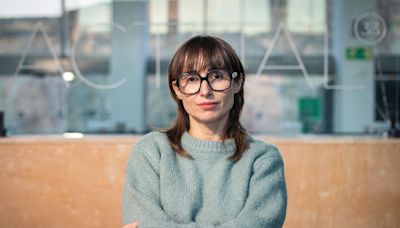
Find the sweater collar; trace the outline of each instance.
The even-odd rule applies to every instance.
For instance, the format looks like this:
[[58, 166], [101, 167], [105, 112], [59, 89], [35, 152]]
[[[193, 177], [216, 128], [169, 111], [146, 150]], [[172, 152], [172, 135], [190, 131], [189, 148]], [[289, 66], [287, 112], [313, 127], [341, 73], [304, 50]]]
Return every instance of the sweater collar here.
[[185, 132], [182, 136], [181, 142], [184, 149], [188, 151], [188, 153], [192, 154], [196, 153], [200, 154], [202, 153], [231, 154], [236, 148], [235, 142], [234, 139], [229, 139], [218, 141], [209, 141], [198, 139], [192, 136], [187, 132]]

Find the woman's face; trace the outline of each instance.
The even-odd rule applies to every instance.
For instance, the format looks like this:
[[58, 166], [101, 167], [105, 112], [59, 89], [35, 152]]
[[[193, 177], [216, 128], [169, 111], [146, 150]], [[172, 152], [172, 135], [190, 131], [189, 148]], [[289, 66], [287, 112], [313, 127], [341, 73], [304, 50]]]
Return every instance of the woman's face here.
[[[182, 102], [185, 110], [189, 115], [189, 119], [191, 126], [195, 122], [199, 124], [207, 124], [205, 125], [213, 124], [224, 124], [227, 119], [229, 112], [233, 106], [234, 100], [234, 94], [240, 91], [241, 87], [242, 78], [237, 82], [232, 80], [230, 88], [226, 90], [222, 91], [213, 91], [205, 80], [201, 81], [200, 89], [197, 93], [190, 95], [182, 93], [177, 86], [175, 82], [173, 82], [173, 87], [175, 92], [177, 96]], [[206, 77], [208, 70], [204, 70], [199, 73], [202, 78]]]

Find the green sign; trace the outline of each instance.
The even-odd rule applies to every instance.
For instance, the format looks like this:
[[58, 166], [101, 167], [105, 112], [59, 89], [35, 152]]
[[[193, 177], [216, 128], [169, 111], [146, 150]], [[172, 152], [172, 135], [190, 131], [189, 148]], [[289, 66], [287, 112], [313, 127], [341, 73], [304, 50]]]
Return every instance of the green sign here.
[[372, 48], [362, 48], [359, 47], [355, 48], [347, 48], [346, 51], [346, 58], [349, 60], [371, 60], [373, 57], [373, 52]]
[[303, 97], [298, 99], [299, 115], [299, 120], [301, 121], [302, 125], [302, 132], [305, 133], [316, 133], [320, 131], [321, 131], [322, 117], [322, 113], [321, 100], [317, 97]]

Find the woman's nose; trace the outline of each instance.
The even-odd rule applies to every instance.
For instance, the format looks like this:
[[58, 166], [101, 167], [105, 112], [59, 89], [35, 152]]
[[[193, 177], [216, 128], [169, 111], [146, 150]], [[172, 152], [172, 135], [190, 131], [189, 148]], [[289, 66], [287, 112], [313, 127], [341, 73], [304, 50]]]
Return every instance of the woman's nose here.
[[208, 96], [212, 93], [212, 89], [209, 86], [208, 82], [204, 80], [204, 81], [201, 82], [200, 89], [200, 95], [204, 96]]

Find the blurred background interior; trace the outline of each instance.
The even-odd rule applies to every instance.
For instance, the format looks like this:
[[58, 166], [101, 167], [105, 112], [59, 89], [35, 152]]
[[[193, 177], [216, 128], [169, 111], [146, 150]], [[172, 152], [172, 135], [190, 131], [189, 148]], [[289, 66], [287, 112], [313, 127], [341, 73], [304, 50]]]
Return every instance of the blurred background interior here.
[[399, 131], [400, 105], [400, 2], [396, 0], [345, 1], [341, 0], [212, 0], [159, 0], [121, 1], [99, 0], [18, 0], [10, 1], [2, 0], [0, 14], [0, 109], [4, 114], [4, 125], [9, 135], [32, 134], [58, 134], [68, 132], [92, 133], [97, 134], [145, 133], [152, 129], [168, 127], [175, 116], [175, 105], [170, 97], [166, 82], [168, 64], [178, 46], [193, 35], [208, 34], [220, 37], [231, 43], [244, 63], [247, 75], [245, 90], [245, 105], [242, 117], [243, 125], [252, 133], [282, 135], [323, 134], [394, 135], [394, 130]]
[[170, 97], [167, 85], [167, 66], [177, 48], [190, 37], [201, 34], [210, 34], [227, 40], [234, 47], [246, 68], [245, 103], [241, 121], [250, 133], [261, 139], [276, 145], [284, 158], [289, 200], [285, 227], [400, 227], [400, 65], [400, 0], [113, 0], [0, 0], [0, 135], [8, 137], [0, 137], [0, 227], [121, 227], [121, 193], [124, 180], [125, 165], [132, 147], [146, 132], [169, 126], [175, 117], [175, 105]]

